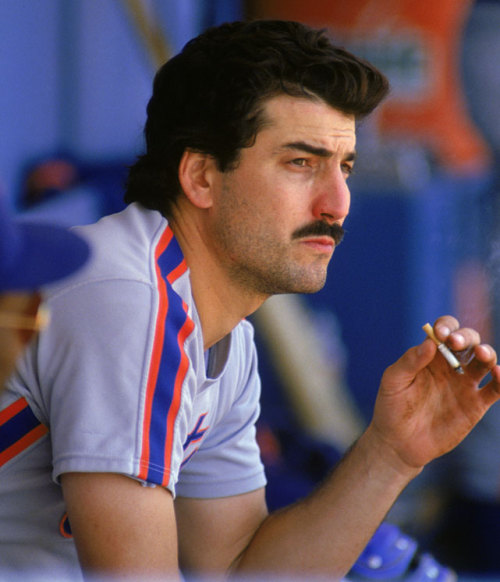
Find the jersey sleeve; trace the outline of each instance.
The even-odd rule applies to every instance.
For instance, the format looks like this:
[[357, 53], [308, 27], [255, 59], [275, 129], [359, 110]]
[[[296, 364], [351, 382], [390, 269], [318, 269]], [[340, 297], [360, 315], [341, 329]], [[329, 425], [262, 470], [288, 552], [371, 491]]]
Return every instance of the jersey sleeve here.
[[64, 472], [110, 472], [121, 473], [134, 477], [138, 477], [141, 452], [141, 419], [144, 413], [143, 394], [155, 321], [153, 291], [148, 284], [137, 281], [117, 279], [86, 283], [52, 298], [49, 303], [53, 315], [50, 327], [41, 336], [36, 357], [37, 382], [41, 391], [42, 412], [50, 424], [53, 453], [53, 476], [55, 480]]

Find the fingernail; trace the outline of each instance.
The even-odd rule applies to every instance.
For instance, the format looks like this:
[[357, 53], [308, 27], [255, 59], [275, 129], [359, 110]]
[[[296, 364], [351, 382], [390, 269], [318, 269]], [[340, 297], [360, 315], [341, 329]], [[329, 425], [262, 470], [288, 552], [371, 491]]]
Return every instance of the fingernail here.
[[480, 347], [486, 352], [485, 356], [488, 358], [491, 358], [493, 354], [492, 348], [490, 346], [483, 344], [482, 343]]
[[439, 328], [440, 334], [440, 335], [445, 337], [445, 339], [450, 335], [451, 331], [447, 326], [441, 325], [437, 327]]

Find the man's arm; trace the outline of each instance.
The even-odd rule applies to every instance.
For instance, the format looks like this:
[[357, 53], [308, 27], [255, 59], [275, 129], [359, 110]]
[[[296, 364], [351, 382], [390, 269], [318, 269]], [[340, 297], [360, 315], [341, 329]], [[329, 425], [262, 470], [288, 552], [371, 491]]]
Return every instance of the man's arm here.
[[200, 499], [178, 498], [175, 502], [178, 526], [181, 567], [193, 572], [266, 572], [304, 574], [319, 574], [342, 577], [363, 549], [390, 506], [409, 479], [400, 479], [397, 464], [392, 472], [377, 457], [374, 450], [367, 447], [369, 439], [363, 436], [324, 484], [308, 498], [275, 513], [267, 515], [263, 489], [234, 497], [215, 499]]
[[187, 571], [210, 573], [211, 572], [224, 572], [230, 569], [239, 556], [249, 544], [255, 532], [268, 514], [264, 489], [262, 488], [245, 494], [222, 498], [206, 499], [177, 497], [175, 501], [179, 541], [179, 554], [180, 566]]
[[137, 481], [123, 475], [98, 473], [66, 473], [61, 476], [62, 485], [70, 524], [82, 568], [87, 573], [125, 572], [129, 574], [171, 574], [173, 580], [178, 571], [177, 560], [177, 536], [172, 494], [162, 487], [146, 487]]
[[[316, 492], [301, 502], [269, 516], [262, 524], [241, 556], [237, 565], [240, 571], [260, 571], [321, 572], [340, 578], [346, 574], [384, 516], [408, 482], [418, 474], [427, 463], [451, 450], [470, 432], [492, 404], [500, 398], [500, 372], [495, 351], [489, 346], [479, 344], [480, 338], [474, 330], [460, 328], [455, 318], [442, 317], [435, 326], [436, 336], [457, 351], [472, 351], [474, 357], [465, 367], [465, 375], [457, 374], [443, 358], [432, 341], [427, 339], [419, 346], [410, 349], [384, 373], [372, 421], [366, 431], [332, 474]], [[489, 371], [492, 379], [479, 390], [479, 384]]]

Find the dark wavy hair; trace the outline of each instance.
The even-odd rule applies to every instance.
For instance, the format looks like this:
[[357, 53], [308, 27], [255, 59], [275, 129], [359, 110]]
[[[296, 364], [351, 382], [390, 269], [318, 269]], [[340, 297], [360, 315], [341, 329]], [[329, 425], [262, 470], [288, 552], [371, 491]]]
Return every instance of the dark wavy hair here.
[[211, 155], [222, 172], [236, 167], [241, 149], [252, 145], [263, 123], [263, 106], [268, 99], [280, 94], [321, 99], [331, 106], [358, 119], [370, 113], [387, 94], [389, 87], [386, 77], [369, 63], [332, 44], [327, 33], [296, 22], [276, 20], [258, 20], [250, 22], [234, 22], [211, 28], [187, 43], [181, 52], [163, 65], [155, 76], [152, 96], [148, 104], [145, 131], [146, 151], [129, 170], [125, 198], [126, 203], [137, 201], [168, 216], [170, 206], [181, 190], [178, 178], [178, 166], [184, 151], [189, 149]]

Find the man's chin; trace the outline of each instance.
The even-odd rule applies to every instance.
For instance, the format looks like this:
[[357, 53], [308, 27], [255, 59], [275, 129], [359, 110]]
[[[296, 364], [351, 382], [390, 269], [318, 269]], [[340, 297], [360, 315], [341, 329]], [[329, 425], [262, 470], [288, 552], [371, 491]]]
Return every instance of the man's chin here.
[[326, 282], [326, 271], [323, 276], [319, 276], [313, 277], [299, 281], [295, 281], [293, 286], [293, 290], [289, 291], [291, 293], [309, 294], [313, 294], [321, 290], [325, 286]]
[[316, 265], [313, 267], [306, 267], [291, 269], [288, 271], [279, 273], [275, 272], [269, 273], [267, 277], [261, 281], [262, 284], [260, 290], [268, 296], [282, 294], [312, 294], [321, 290], [325, 285], [327, 278], [327, 270], [326, 265]]
[[312, 294], [316, 293], [321, 290], [325, 286], [326, 280], [322, 282], [322, 283], [315, 286], [311, 286], [303, 289], [299, 291], [296, 291], [296, 293], [307, 294]]

